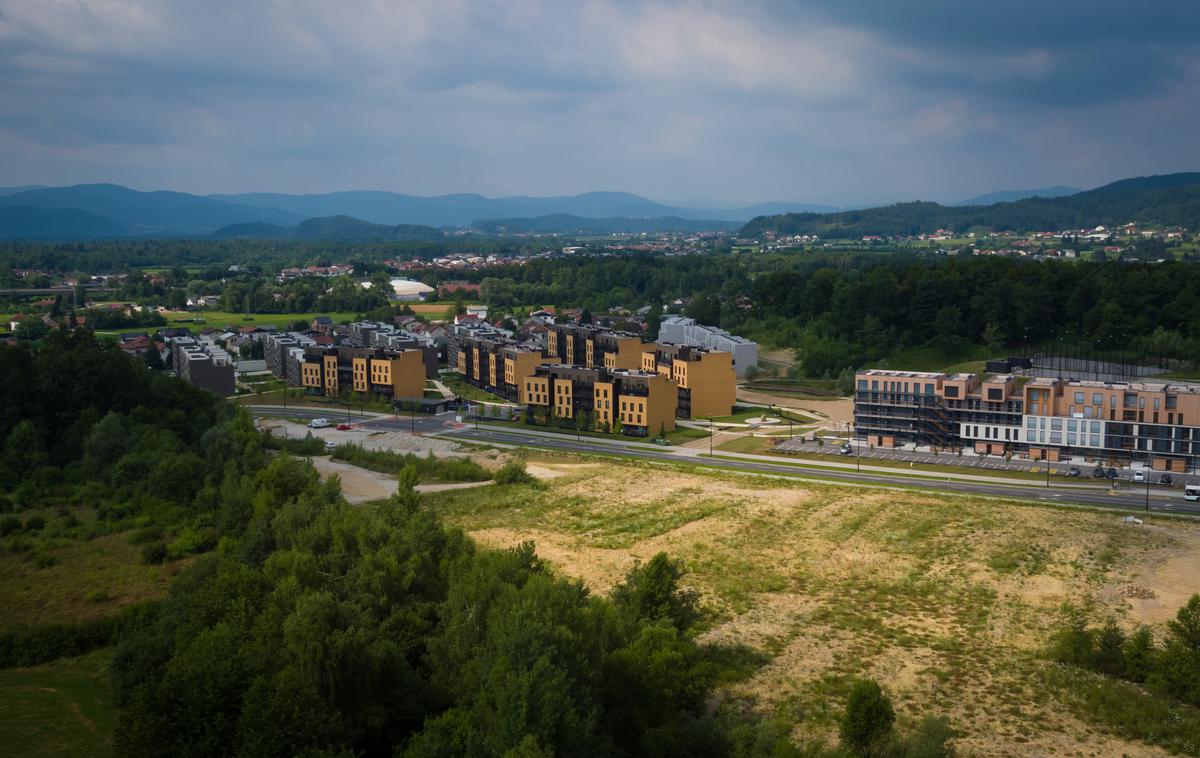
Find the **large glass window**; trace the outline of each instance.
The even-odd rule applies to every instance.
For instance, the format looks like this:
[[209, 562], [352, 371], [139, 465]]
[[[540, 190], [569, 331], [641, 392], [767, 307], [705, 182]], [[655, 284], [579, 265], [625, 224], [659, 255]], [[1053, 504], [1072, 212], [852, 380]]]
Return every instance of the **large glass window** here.
[[1026, 427], [1029, 429], [1037, 429], [1037, 419], [1031, 415], [1026, 418]]
[[1101, 447], [1100, 436], [1096, 435], [1092, 434], [1094, 435], [1090, 435], [1090, 442], [1091, 446], [1096, 447]]
[[1074, 392], [1074, 402], [1077, 404], [1082, 404], [1084, 401], [1084, 392], [1080, 391]]
[[1103, 405], [1103, 397], [1102, 393], [1093, 393], [1092, 398], [1092, 405]]
[[1050, 442], [1053, 444], [1062, 444], [1062, 432], [1051, 432], [1050, 437]]
[[1051, 418], [1051, 430], [1061, 430], [1063, 426], [1063, 420], [1060, 418]]
[[1068, 432], [1067, 437], [1067, 445], [1076, 445], [1076, 434]]

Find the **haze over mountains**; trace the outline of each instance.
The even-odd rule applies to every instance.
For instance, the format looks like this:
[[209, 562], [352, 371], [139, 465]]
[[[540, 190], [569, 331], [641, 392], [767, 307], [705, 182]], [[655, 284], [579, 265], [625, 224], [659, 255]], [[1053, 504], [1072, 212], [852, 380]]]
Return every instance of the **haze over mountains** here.
[[1084, 193], [1062, 186], [1033, 190], [995, 192], [953, 205], [910, 203], [856, 210], [838, 210], [828, 206], [775, 202], [734, 209], [707, 209], [670, 206], [625, 192], [592, 192], [574, 196], [487, 198], [473, 193], [423, 197], [387, 192], [350, 191], [317, 195], [251, 194], [201, 196], [169, 191], [142, 192], [111, 184], [76, 185], [68, 187], [0, 188], [0, 238], [63, 240], [171, 237], [267, 238], [302, 240], [429, 240], [443, 237], [443, 229], [472, 228], [485, 234], [732, 231], [746, 223], [746, 234], [770, 230], [820, 233], [911, 234], [943, 227], [985, 226], [1001, 229], [1048, 229], [1143, 220], [1200, 228], [1200, 173], [1183, 173], [1123, 180]]

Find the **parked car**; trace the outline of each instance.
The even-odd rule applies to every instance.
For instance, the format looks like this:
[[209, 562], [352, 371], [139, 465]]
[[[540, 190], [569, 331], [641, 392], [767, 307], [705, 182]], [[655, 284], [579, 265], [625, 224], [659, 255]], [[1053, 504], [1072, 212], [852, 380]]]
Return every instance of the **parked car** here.
[[1147, 482], [1147, 473], [1143, 470], [1138, 470], [1133, 472], [1132, 481], [1138, 483], [1143, 483]]
[[1105, 470], [1103, 466], [1095, 466], [1092, 471], [1092, 478], [1105, 478]]
[[843, 443], [838, 450], [841, 455], [850, 455], [853, 451], [852, 446], [848, 443]]
[[1110, 467], [1105, 470], [1105, 475], [1107, 478], [1115, 480], [1119, 478], [1116, 469]]
[[1081, 469], [1077, 466], [1071, 466], [1066, 473], [1066, 476], [1071, 477], [1077, 477], [1081, 476]]
[[331, 422], [325, 418], [315, 418], [308, 423], [308, 427], [316, 429], [331, 427]]
[[1163, 473], [1159, 480], [1159, 484], [1165, 485], [1169, 485], [1173, 483], [1173, 477], [1168, 473]]
[[351, 426], [346, 423], [341, 423], [336, 426], [337, 431], [347, 431], [351, 430]]
[[337, 444], [331, 441], [327, 441], [324, 447], [327, 452], [332, 452], [336, 450]]

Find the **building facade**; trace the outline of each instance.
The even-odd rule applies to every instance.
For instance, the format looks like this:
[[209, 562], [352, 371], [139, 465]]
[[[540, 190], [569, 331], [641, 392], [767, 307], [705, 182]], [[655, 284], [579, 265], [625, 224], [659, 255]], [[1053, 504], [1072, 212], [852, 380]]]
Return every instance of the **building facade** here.
[[662, 321], [658, 336], [659, 341], [730, 353], [737, 377], [744, 377], [748, 368], [757, 365], [758, 345], [754, 342], [715, 327], [700, 325], [693, 319], [681, 316], [669, 316]]
[[234, 396], [236, 387], [235, 372], [232, 359], [228, 352], [212, 343], [203, 341], [190, 337], [179, 337], [171, 341], [172, 367], [177, 377], [222, 397]]
[[304, 349], [303, 363], [300, 367], [301, 386], [311, 393], [335, 396], [347, 391], [389, 398], [393, 400], [410, 400], [422, 398], [426, 381], [424, 361], [420, 350], [408, 350], [394, 351], [376, 347], [312, 346]]
[[731, 353], [661, 342], [647, 344], [652, 350], [643, 350], [640, 357], [640, 367], [643, 371], [659, 373], [671, 379], [677, 387], [679, 418], [694, 419], [729, 416], [735, 403], [736, 382]]
[[648, 437], [671, 431], [675, 428], [677, 393], [671, 380], [660, 373], [626, 369], [611, 369], [554, 364], [538, 366], [533, 375], [525, 377], [521, 391], [521, 400], [528, 418], [541, 422], [570, 421], [578, 428], [619, 432], [629, 436]]
[[1141, 463], [1160, 470], [1177, 471], [1194, 470], [1200, 451], [1200, 386], [1152, 382], [1103, 382], [988, 375], [868, 370], [856, 374], [855, 415], [856, 436], [874, 445], [889, 447], [909, 443], [945, 448], [968, 448], [982, 454], [1016, 454], [1039, 460], [1059, 461], [1074, 457], [1101, 461]]

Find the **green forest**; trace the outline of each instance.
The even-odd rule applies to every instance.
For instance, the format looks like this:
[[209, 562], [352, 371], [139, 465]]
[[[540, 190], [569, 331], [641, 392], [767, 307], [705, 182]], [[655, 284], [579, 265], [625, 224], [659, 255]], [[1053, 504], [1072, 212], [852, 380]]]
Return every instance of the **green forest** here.
[[986, 206], [944, 206], [931, 202], [907, 202], [881, 207], [824, 214], [812, 213], [794, 213], [754, 218], [743, 227], [740, 237], [759, 237], [769, 231], [781, 235], [815, 234], [830, 238], [858, 238], [864, 235], [907, 236], [947, 229], [961, 234], [975, 228], [1017, 232], [1092, 228], [1098, 225], [1115, 226], [1131, 222], [1192, 229], [1200, 228], [1200, 173], [1181, 173], [1164, 176], [1124, 180], [1089, 191], [1055, 198], [1038, 197]]

